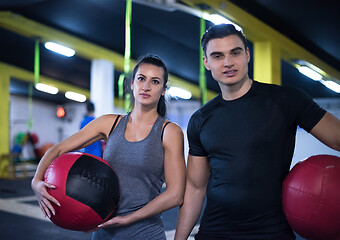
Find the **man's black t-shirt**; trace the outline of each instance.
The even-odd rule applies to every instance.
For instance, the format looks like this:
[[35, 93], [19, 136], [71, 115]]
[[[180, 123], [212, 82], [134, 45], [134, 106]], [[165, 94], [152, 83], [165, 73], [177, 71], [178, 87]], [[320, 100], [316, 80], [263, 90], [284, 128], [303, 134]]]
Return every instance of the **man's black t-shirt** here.
[[250, 90], [243, 96], [235, 100], [227, 101], [219, 95], [193, 114], [188, 126], [189, 154], [195, 156], [205, 156], [209, 157], [210, 176], [207, 188], [207, 204], [201, 222], [199, 234], [203, 236], [232, 238], [233, 239], [269, 239], [279, 237], [292, 232], [282, 212], [281, 201], [281, 189], [282, 183], [289, 170], [294, 150], [296, 130], [298, 125], [308, 132], [318, 123], [325, 113], [312, 99], [302, 92], [296, 89], [261, 83], [254, 81]]

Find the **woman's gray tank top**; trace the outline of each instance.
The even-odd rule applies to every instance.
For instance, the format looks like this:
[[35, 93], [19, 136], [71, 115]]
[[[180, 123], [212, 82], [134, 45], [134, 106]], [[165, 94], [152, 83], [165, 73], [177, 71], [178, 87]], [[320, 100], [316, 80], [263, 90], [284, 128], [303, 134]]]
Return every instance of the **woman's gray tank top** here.
[[[129, 142], [125, 137], [125, 131], [130, 115], [130, 113], [122, 118], [108, 138], [104, 152], [103, 157], [111, 166], [117, 175], [120, 183], [120, 198], [118, 208], [117, 215], [126, 215], [138, 210], [160, 194], [161, 188], [164, 182], [164, 151], [161, 138], [163, 125], [165, 118], [159, 115], [147, 137], [140, 141], [134, 142]], [[142, 220], [126, 227], [115, 227], [98, 231], [94, 233], [92, 239], [119, 239], [123, 240], [128, 239], [141, 239], [145, 240], [150, 239], [166, 239], [163, 224], [159, 214], [156, 216]]]

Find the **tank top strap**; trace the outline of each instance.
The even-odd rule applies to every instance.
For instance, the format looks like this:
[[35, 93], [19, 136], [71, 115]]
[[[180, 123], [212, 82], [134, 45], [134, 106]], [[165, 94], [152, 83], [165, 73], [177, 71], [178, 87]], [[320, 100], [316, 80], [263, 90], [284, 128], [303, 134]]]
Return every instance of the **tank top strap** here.
[[159, 133], [161, 137], [163, 126], [163, 124], [165, 120], [165, 117], [158, 115], [158, 116], [153, 126], [154, 131], [158, 134]]
[[129, 120], [131, 113], [130, 111], [128, 114], [127, 114], [121, 119], [122, 123], [123, 129], [125, 129]]
[[161, 139], [163, 143], [163, 138], [165, 127], [170, 123], [172, 122], [169, 121], [167, 122], [166, 122], [162, 128], [161, 135]]
[[115, 128], [119, 119], [121, 116], [122, 115], [117, 115], [116, 119], [115, 120], [109, 133], [109, 136]]

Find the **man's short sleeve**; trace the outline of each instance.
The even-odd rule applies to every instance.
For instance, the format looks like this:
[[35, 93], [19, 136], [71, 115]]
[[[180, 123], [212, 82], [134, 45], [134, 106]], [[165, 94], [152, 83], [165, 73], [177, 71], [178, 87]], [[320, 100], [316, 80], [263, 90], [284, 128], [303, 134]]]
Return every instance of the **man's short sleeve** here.
[[327, 112], [322, 108], [316, 103], [315, 103], [311, 97], [304, 92], [299, 90], [297, 90], [293, 92], [293, 96], [294, 102], [292, 105], [296, 114], [296, 120], [298, 125], [302, 128], [308, 132], [310, 132], [313, 128], [321, 119], [325, 114]]
[[188, 126], [187, 133], [189, 145], [189, 154], [193, 156], [208, 156], [208, 155], [204, 149], [200, 139], [201, 123], [200, 115], [199, 112], [197, 112], [191, 116]]

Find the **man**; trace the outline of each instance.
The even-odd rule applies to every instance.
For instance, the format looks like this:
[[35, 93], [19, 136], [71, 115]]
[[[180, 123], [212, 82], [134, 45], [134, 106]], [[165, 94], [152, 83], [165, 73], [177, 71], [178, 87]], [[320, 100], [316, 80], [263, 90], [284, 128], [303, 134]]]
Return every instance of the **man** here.
[[[87, 125], [90, 122], [95, 119], [94, 114], [95, 108], [93, 103], [92, 102], [88, 102], [86, 108], [87, 106], [87, 112], [82, 121], [80, 125], [80, 129], [81, 129]], [[84, 152], [87, 153], [100, 157], [102, 157], [102, 149], [101, 142], [99, 141], [97, 141], [92, 144], [84, 148]]]
[[201, 220], [199, 233], [194, 237], [198, 240], [235, 239], [257, 239], [286, 240], [295, 239], [295, 235], [289, 226], [282, 211], [281, 202], [281, 189], [282, 183], [289, 170], [294, 150], [296, 130], [298, 125], [333, 149], [340, 150], [340, 120], [319, 107], [312, 99], [302, 92], [296, 89], [257, 82], [248, 77], [248, 63], [251, 57], [243, 33], [235, 29], [233, 25], [222, 24], [213, 26], [206, 31], [202, 38], [203, 58], [206, 69], [210, 70], [213, 77], [218, 83], [221, 90], [220, 94], [193, 114], [188, 126], [189, 153], [187, 167], [187, 182], [184, 202], [179, 212], [177, 228], [175, 239], [180, 240], [187, 238], [198, 219], [206, 196], [207, 200], [205, 211]]

